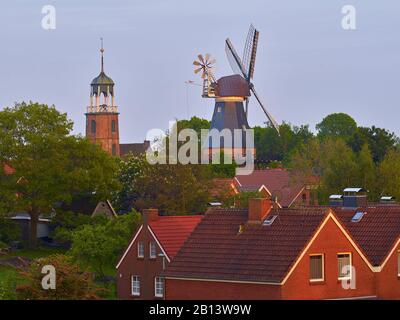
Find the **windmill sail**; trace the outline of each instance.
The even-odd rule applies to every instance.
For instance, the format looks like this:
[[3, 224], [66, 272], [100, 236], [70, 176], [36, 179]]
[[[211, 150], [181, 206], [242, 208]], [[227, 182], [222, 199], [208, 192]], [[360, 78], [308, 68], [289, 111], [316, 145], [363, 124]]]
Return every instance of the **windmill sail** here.
[[230, 40], [226, 39], [225, 51], [230, 65], [234, 73], [238, 74], [245, 77], [247, 80], [245, 70], [243, 66], [242, 62], [240, 58], [236, 52]]
[[[241, 60], [228, 37], [226, 40], [226, 44], [225, 48], [228, 60], [233, 72], [242, 76], [247, 80], [250, 89], [253, 93], [257, 100], [267, 117], [273, 127], [277, 130], [279, 135], [279, 125], [272, 116], [266, 109], [258, 95], [255, 90], [251, 80], [253, 78], [255, 62], [256, 55], [258, 42], [259, 32], [251, 24], [248, 34], [244, 50], [243, 61]], [[246, 100], [246, 115], [247, 117], [248, 101], [248, 97]]]
[[256, 52], [257, 48], [258, 38], [258, 32], [254, 27], [253, 25], [250, 25], [244, 48], [242, 61], [244, 68], [245, 73], [246, 75], [246, 79], [250, 80], [252, 77], [253, 72], [254, 74], [254, 65]]
[[279, 135], [279, 126], [275, 119], [272, 116], [267, 110], [261, 101], [261, 100], [258, 95], [253, 86], [250, 88], [253, 93], [255, 97], [259, 103], [265, 114], [269, 120], [272, 126], [277, 130], [277, 131]]

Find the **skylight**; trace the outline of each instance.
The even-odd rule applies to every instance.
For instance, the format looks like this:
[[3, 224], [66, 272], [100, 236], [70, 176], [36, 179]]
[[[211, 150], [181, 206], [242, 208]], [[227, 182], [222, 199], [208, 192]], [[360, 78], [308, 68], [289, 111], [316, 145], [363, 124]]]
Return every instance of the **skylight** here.
[[269, 218], [263, 221], [263, 225], [268, 226], [272, 225], [274, 221], [277, 217], [277, 215], [274, 215]]
[[367, 212], [363, 212], [359, 211], [355, 213], [351, 220], [351, 222], [359, 222], [363, 217], [366, 213]]

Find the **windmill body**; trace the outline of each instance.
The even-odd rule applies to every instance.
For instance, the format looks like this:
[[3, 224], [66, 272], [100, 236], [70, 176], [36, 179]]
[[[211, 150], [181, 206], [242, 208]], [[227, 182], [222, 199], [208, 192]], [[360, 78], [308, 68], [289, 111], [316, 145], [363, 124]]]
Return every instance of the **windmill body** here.
[[[230, 152], [231, 151], [225, 150], [228, 145], [230, 148], [234, 146], [235, 141], [233, 141], [234, 134], [234, 130], [242, 130], [242, 148], [246, 148], [244, 130], [249, 128], [247, 119], [244, 108], [244, 104], [246, 100], [250, 95], [250, 90], [247, 82], [241, 75], [231, 75], [220, 78], [214, 85], [215, 97], [215, 103], [214, 110], [211, 122], [210, 130], [214, 129], [221, 131], [228, 128], [232, 134], [232, 141], [228, 143], [220, 140], [216, 147], [223, 148], [225, 153]], [[214, 141], [209, 141], [210, 148], [213, 148]]]

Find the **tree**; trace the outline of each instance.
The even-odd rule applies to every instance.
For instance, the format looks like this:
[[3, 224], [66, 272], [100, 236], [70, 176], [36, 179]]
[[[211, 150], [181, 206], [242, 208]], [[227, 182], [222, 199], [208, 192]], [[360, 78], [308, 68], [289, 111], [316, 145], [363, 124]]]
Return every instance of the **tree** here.
[[368, 190], [369, 192], [370, 199], [377, 199], [379, 195], [377, 192], [377, 188], [378, 186], [376, 180], [376, 167], [372, 157], [371, 151], [370, 150], [368, 144], [364, 144], [361, 149], [357, 156], [357, 170], [356, 181], [355, 185], [360, 186]]
[[105, 224], [100, 224], [86, 225], [72, 232], [72, 246], [68, 253], [73, 259], [83, 267], [87, 267], [94, 271], [99, 278], [104, 277], [106, 268], [114, 266], [118, 257], [127, 245], [132, 235], [136, 230], [140, 222], [140, 214], [136, 212], [131, 212], [133, 213], [118, 216], [117, 219], [107, 221]]
[[381, 190], [381, 195], [390, 195], [400, 199], [400, 151], [396, 150], [390, 150], [387, 154], [383, 160], [380, 164], [378, 169], [379, 175], [379, 180], [381, 185], [383, 186]]
[[90, 193], [99, 199], [108, 198], [112, 190], [119, 187], [113, 173], [116, 169], [116, 163], [115, 159], [102, 150], [99, 146], [91, 144], [86, 138], [70, 135], [73, 125], [66, 115], [58, 112], [54, 106], [50, 107], [36, 103], [20, 103], [11, 108], [6, 108], [0, 112], [0, 163], [7, 163], [15, 170], [2, 185], [4, 187], [0, 191], [5, 199], [14, 198], [7, 204], [9, 209], [15, 211], [22, 210], [30, 214], [30, 247], [36, 247], [36, 234], [39, 215], [51, 212], [53, 205], [58, 202], [70, 202], [73, 195], [82, 192]]
[[241, 192], [235, 195], [231, 196], [226, 200], [223, 202], [225, 207], [231, 207], [233, 206], [237, 208], [248, 209], [249, 199], [256, 198], [262, 198], [266, 197], [260, 192], [256, 191], [253, 192], [251, 191], [249, 192]]
[[318, 137], [323, 138], [331, 137], [332, 138], [341, 138], [346, 141], [351, 138], [357, 129], [357, 124], [353, 118], [348, 115], [344, 113], [335, 113], [327, 116], [321, 122], [316, 125], [316, 129], [318, 130]]
[[357, 166], [354, 153], [343, 140], [339, 139], [334, 140], [328, 139], [322, 143], [322, 148], [321, 153], [323, 164], [323, 184], [329, 194], [336, 193], [342, 190], [346, 187], [352, 186], [356, 181]]
[[394, 149], [399, 143], [399, 139], [392, 133], [384, 129], [373, 126], [371, 128], [365, 127], [359, 127], [348, 142], [349, 144], [355, 152], [359, 152], [364, 144], [368, 144], [370, 151], [371, 151], [374, 162], [377, 163], [381, 162], [389, 150]]
[[152, 165], [147, 162], [145, 158], [128, 157], [121, 160], [119, 172], [119, 179], [122, 185], [121, 191], [117, 197], [117, 202], [126, 210], [129, 208], [134, 208], [139, 211], [146, 208], [154, 207], [167, 214], [184, 214], [200, 212], [205, 209], [209, 199], [209, 194], [208, 187], [211, 182], [210, 178], [212, 177], [209, 166], [205, 165], [159, 164]]
[[320, 186], [319, 188], [320, 202], [324, 202], [329, 194], [340, 192], [344, 188], [356, 184], [357, 170], [356, 156], [353, 152], [342, 139], [335, 139], [329, 138], [322, 141], [318, 139], [311, 140], [308, 144], [302, 145], [293, 153], [289, 163], [289, 167], [293, 175], [293, 179], [297, 181], [306, 181], [312, 177], [316, 179], [316, 183]]
[[309, 130], [308, 126], [301, 126], [299, 127], [284, 123], [279, 128], [280, 133], [279, 136], [275, 128], [269, 127], [254, 127], [255, 145], [257, 152], [256, 157], [258, 162], [268, 163], [274, 161], [285, 161], [294, 149], [300, 145], [308, 142], [314, 135]]
[[89, 215], [82, 214], [69, 211], [63, 212], [58, 211], [56, 215], [51, 220], [52, 238], [59, 243], [70, 244], [72, 240], [72, 233], [79, 228], [83, 227], [85, 225], [98, 223], [97, 217], [102, 217], [100, 216], [92, 217]]
[[[21, 272], [22, 280], [28, 284], [17, 286], [17, 298], [21, 300], [88, 300], [99, 299], [98, 295], [100, 291], [93, 283], [91, 273], [82, 271], [78, 265], [73, 263], [67, 256], [58, 254], [35, 260], [31, 264], [28, 271]], [[44, 276], [42, 273], [42, 268], [47, 265], [55, 266], [56, 274], [56, 288], [49, 290], [42, 289], [42, 280]]]
[[20, 233], [20, 229], [16, 223], [16, 222], [12, 220], [6, 215], [0, 213], [0, 243], [2, 242], [8, 244], [12, 241], [19, 239]]

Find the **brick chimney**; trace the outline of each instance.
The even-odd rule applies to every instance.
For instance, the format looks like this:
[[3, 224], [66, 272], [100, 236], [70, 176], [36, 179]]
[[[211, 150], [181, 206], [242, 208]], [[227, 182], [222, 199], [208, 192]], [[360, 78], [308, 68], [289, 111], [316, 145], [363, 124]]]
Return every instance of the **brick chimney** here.
[[254, 198], [249, 200], [248, 219], [248, 223], [262, 223], [267, 216], [270, 212], [273, 206], [272, 200], [265, 198]]
[[142, 213], [143, 223], [145, 225], [147, 225], [150, 221], [154, 221], [158, 219], [159, 215], [158, 214], [158, 209], [152, 208], [148, 208], [150, 209], [144, 209]]

